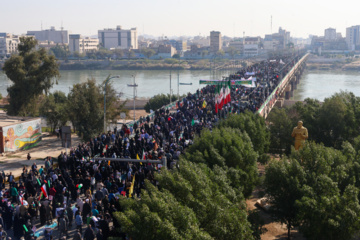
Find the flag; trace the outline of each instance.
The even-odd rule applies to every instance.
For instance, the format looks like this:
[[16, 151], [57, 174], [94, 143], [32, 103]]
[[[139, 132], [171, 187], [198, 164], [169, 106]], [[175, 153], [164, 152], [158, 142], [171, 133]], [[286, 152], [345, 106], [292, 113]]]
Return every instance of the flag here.
[[194, 118], [193, 120], [192, 118], [191, 125], [192, 126], [196, 125], [195, 124]]
[[143, 148], [142, 159], [142, 160], [146, 160], [146, 156]]
[[207, 104], [205, 100], [204, 99], [202, 106], [202, 108], [206, 108]]
[[131, 186], [129, 190], [129, 196], [131, 199], [133, 192], [135, 179], [135, 175], [134, 174], [132, 181]]
[[[137, 161], [138, 160], [140, 160], [140, 158], [138, 154], [136, 156]], [[140, 165], [142, 165], [142, 162], [140, 162]]]
[[231, 102], [231, 81], [229, 78], [227, 86], [227, 103]]
[[38, 181], [39, 186], [41, 186], [40, 180], [37, 178], [37, 183]]
[[40, 201], [43, 194], [41, 191], [38, 201]]
[[23, 195], [19, 195], [19, 199], [22, 206], [23, 204]]
[[219, 106], [218, 103], [220, 91], [218, 90], [220, 89], [219, 85], [216, 85], [215, 88], [215, 112], [218, 113]]
[[41, 190], [43, 194], [45, 197], [46, 199], [48, 196], [46, 189], [46, 185], [44, 184], [41, 188]]

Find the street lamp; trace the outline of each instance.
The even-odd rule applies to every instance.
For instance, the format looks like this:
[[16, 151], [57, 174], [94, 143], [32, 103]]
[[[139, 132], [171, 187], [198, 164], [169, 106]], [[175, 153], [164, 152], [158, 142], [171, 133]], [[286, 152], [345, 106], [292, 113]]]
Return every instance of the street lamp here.
[[187, 61], [180, 61], [179, 59], [178, 68], [178, 72], [177, 87], [177, 92], [178, 102], [180, 100], [179, 97], [179, 84], [180, 86], [179, 81], [179, 76], [180, 64], [184, 63], [185, 62]]
[[175, 63], [173, 63], [170, 68], [170, 105], [172, 101], [171, 98], [171, 94], [172, 96], [171, 91], [172, 91], [171, 86], [171, 80], [172, 74], [171, 76], [172, 68]]
[[133, 75], [132, 76], [134, 81], [132, 85], [130, 84], [128, 84], [128, 87], [133, 87], [133, 105], [134, 119], [134, 123], [135, 121], [135, 97], [136, 99], [135, 94], [135, 88], [138, 86], [135, 81], [136, 74], [135, 74]]
[[104, 133], [106, 133], [106, 91], [107, 87], [106, 89], [107, 84], [109, 81], [110, 80], [114, 78], [120, 78], [120, 76], [118, 75], [112, 77], [108, 77], [108, 79], [106, 79], [104, 87]]

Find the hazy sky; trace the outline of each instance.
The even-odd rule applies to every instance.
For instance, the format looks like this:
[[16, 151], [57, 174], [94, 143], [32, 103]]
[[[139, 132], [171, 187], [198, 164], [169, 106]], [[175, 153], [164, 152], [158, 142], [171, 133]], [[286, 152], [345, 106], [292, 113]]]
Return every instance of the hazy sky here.
[[360, 1], [352, 0], [335, 1], [331, 0], [250, 0], [246, 1], [236, 0], [101, 0], [20, 0], [14, 1], [0, 0], [0, 32], [7, 32], [17, 34], [26, 33], [27, 30], [41, 30], [41, 23], [44, 30], [54, 26], [59, 30], [62, 22], [64, 28], [71, 33], [79, 33], [85, 35], [97, 35], [97, 30], [105, 28], [114, 28], [120, 24], [125, 30], [137, 26], [139, 34], [147, 34], [157, 36], [178, 36], [182, 35], [193, 36], [197, 35], [208, 36], [210, 31], [215, 30], [219, 31], [224, 35], [232, 37], [241, 37], [244, 31], [246, 36], [263, 36], [271, 32], [271, 15], [273, 16], [272, 31], [276, 32], [280, 26], [291, 32], [291, 36], [298, 37], [306, 37], [310, 34], [323, 35], [325, 28], [331, 27], [335, 28], [345, 36], [346, 27], [354, 25], [360, 25], [359, 9]]

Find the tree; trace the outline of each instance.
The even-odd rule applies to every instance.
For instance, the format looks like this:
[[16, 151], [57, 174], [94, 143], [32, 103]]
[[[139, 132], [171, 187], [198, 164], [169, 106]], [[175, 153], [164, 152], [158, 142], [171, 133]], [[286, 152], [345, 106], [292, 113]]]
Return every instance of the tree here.
[[201, 53], [202, 58], [203, 58], [208, 55], [209, 52], [207, 50], [203, 50]]
[[232, 60], [234, 58], [237, 53], [238, 55], [238, 51], [233, 47], [230, 47], [227, 49], [227, 53], [231, 56]]
[[45, 98], [42, 103], [40, 109], [40, 114], [46, 118], [47, 124], [51, 126], [49, 127], [51, 128], [50, 132], [54, 132], [57, 127], [66, 125], [67, 120], [68, 122], [67, 105], [67, 99], [66, 95], [62, 92], [58, 91], [53, 92], [55, 93], [51, 93], [47, 96], [45, 96]]
[[182, 159], [179, 168], [170, 171], [164, 170], [159, 174], [155, 174], [159, 188], [157, 188], [148, 182], [146, 184], [146, 190], [142, 195], [141, 201], [135, 200], [121, 199], [120, 202], [125, 211], [117, 213], [116, 217], [122, 227], [123, 231], [127, 233], [134, 239], [253, 239], [244, 204], [244, 200], [242, 194], [231, 188], [225, 172], [218, 168], [213, 171], [204, 164], [196, 164]]
[[152, 49], [148, 48], [144, 48], [143, 47], [142, 52], [149, 60], [153, 55], [155, 55], [156, 52]]
[[37, 40], [29, 37], [20, 37], [20, 42], [18, 46], [19, 55], [12, 55], [5, 63], [3, 69], [8, 78], [14, 83], [7, 89], [10, 97], [9, 102], [8, 115], [17, 115], [26, 108], [27, 103], [36, 98], [43, 93], [47, 94], [54, 82], [54, 78], [59, 77], [59, 66], [54, 56], [48, 55], [45, 49], [41, 48], [36, 51]]
[[[162, 107], [169, 104], [170, 96], [169, 94], [165, 95], [166, 94], [159, 94], [150, 98], [148, 102], [145, 104], [144, 108], [146, 111], [146, 112], [150, 113], [150, 109], [154, 111], [161, 108]], [[171, 100], [172, 102], [177, 100], [177, 96], [173, 94]], [[181, 98], [183, 97], [185, 96], [181, 96]]]
[[201, 132], [201, 136], [196, 137], [193, 144], [188, 149], [184, 157], [184, 158], [196, 163], [205, 163], [212, 169], [217, 165], [225, 170], [231, 182], [231, 187], [241, 189], [245, 197], [249, 197], [251, 194], [253, 189], [258, 183], [258, 175], [256, 162], [258, 158], [258, 154], [254, 150], [250, 139], [246, 132], [242, 132], [238, 129], [228, 128], [218, 128], [211, 131], [206, 129]]
[[267, 166], [264, 184], [266, 194], [268, 195], [269, 202], [271, 205], [271, 212], [277, 221], [287, 225], [288, 233], [288, 240], [291, 236], [291, 229], [300, 223], [298, 216], [299, 209], [296, 205], [296, 201], [301, 199], [303, 195], [301, 190], [306, 180], [306, 175], [303, 168], [301, 166], [296, 160], [289, 159], [283, 159], [279, 161], [273, 161]]
[[[270, 152], [284, 154], [282, 153], [290, 154], [291, 150], [291, 146], [293, 145], [294, 141], [291, 135], [292, 130], [295, 125], [294, 121], [290, 118], [289, 114], [289, 110], [284, 108], [277, 108], [273, 108], [268, 117], [267, 120], [269, 123], [268, 127], [270, 132]], [[307, 121], [303, 120], [304, 121], [307, 123]]]
[[260, 154], [267, 153], [270, 143], [270, 135], [268, 130], [265, 124], [265, 120], [261, 117], [249, 111], [245, 111], [245, 113], [239, 114], [234, 114], [230, 116], [226, 119], [221, 121], [218, 126], [221, 127], [230, 127], [235, 129], [239, 129], [242, 131], [246, 132], [249, 136], [253, 144], [254, 150]]
[[117, 59], [121, 59], [124, 55], [124, 53], [122, 49], [114, 49], [113, 52], [113, 54], [115, 54]]
[[61, 45], [57, 44], [55, 47], [51, 47], [49, 50], [49, 54], [50, 53], [54, 54], [57, 59], [67, 59], [70, 53], [69, 49], [67, 45]]
[[171, 57], [175, 59], [180, 59], [180, 54], [175, 54]]

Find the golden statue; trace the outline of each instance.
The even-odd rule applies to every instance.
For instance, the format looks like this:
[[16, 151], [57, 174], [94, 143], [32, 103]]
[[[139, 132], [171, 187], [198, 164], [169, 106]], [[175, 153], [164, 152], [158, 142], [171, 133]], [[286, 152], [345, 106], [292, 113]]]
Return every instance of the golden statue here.
[[295, 137], [295, 150], [297, 150], [302, 147], [302, 145], [308, 137], [308, 133], [307, 128], [303, 127], [303, 123], [302, 121], [298, 121], [298, 123], [297, 127], [294, 128], [292, 133], [291, 136], [294, 137]]

